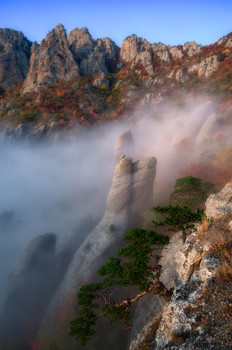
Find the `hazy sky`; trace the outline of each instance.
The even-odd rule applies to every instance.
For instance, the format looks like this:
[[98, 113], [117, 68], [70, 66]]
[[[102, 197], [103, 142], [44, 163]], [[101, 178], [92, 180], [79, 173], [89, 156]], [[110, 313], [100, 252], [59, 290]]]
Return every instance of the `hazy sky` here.
[[231, 15], [232, 13], [232, 0], [168, 0], [164, 1], [156, 0], [119, 0], [115, 1], [105, 0], [6, 0], [0, 0], [0, 28], [11, 28], [22, 31], [30, 40], [39, 42], [44, 38], [48, 31], [54, 28], [58, 23], [62, 23], [65, 27], [68, 33], [75, 27], [87, 27], [94, 38], [109, 36], [120, 46], [122, 41], [125, 37], [134, 33], [145, 38], [151, 42], [163, 42], [170, 45], [179, 44], [194, 40], [203, 45], [215, 42], [221, 37], [229, 33], [232, 29]]

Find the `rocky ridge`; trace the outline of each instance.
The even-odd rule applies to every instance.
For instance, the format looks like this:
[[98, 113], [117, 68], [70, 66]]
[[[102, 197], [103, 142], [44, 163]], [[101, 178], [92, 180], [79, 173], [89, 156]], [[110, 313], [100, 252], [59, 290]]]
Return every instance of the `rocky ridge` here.
[[231, 329], [232, 325], [232, 302], [231, 295], [232, 279], [231, 253], [232, 233], [231, 227], [232, 217], [231, 203], [232, 193], [232, 183], [228, 183], [218, 194], [210, 195], [206, 202], [206, 213], [212, 221], [206, 221], [196, 227], [189, 236], [184, 244], [180, 239], [181, 232], [174, 235], [169, 245], [162, 255], [160, 262], [163, 271], [160, 280], [168, 287], [174, 287], [174, 292], [170, 302], [165, 305], [161, 311], [157, 310], [156, 315], [151, 318], [143, 329], [130, 344], [130, 350], [150, 349], [157, 350], [168, 349], [172, 350], [181, 349], [185, 350], [204, 349], [231, 349], [232, 339]]
[[[190, 58], [201, 53], [204, 47], [193, 41], [185, 43], [184, 45], [172, 46], [159, 43], [152, 44], [145, 39], [141, 38], [134, 34], [122, 41], [121, 49], [109, 38], [98, 39], [94, 40], [89, 32], [87, 28], [76, 28], [71, 31], [67, 39], [66, 32], [64, 26], [59, 23], [46, 37], [39, 45], [34, 43], [30, 51], [31, 43], [24, 37], [22, 33], [11, 29], [0, 29], [0, 84], [4, 87], [11, 86], [17, 84], [20, 79], [26, 79], [22, 88], [22, 92], [36, 91], [45, 85], [50, 85], [55, 83], [59, 80], [69, 80], [78, 77], [79, 73], [89, 78], [93, 77], [92, 83], [98, 88], [104, 84], [109, 85], [108, 74], [112, 69], [121, 64], [120, 62], [131, 63], [131, 70], [141, 63], [148, 75], [153, 75], [156, 71], [155, 66], [158, 59], [165, 63], [175, 60], [176, 61], [186, 58]], [[213, 56], [188, 69], [188, 73], [198, 70], [198, 76], [203, 75], [207, 77], [218, 68], [218, 57]], [[217, 45], [223, 45], [228, 48], [232, 46], [230, 35], [218, 40]], [[182, 81], [180, 77], [180, 73], [173, 72], [168, 75]]]
[[78, 78], [79, 74], [79, 68], [72, 55], [69, 48], [66, 32], [62, 25], [57, 25], [55, 29], [47, 35], [40, 45], [36, 44], [32, 45], [31, 53], [29, 70], [22, 88], [22, 93], [24, 93], [40, 89], [47, 85], [51, 85], [55, 83], [59, 80], [69, 80], [73, 78]]

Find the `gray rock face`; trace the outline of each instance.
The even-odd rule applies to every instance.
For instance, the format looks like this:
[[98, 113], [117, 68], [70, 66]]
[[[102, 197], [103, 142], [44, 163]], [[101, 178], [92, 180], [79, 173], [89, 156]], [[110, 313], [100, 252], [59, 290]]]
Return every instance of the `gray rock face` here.
[[80, 68], [80, 74], [88, 77], [92, 76], [96, 78], [93, 84], [95, 87], [99, 87], [104, 84], [109, 84], [107, 78], [108, 68], [109, 62], [114, 61], [116, 62], [118, 49], [115, 43], [111, 39], [107, 38], [93, 40], [86, 27], [81, 29], [75, 28], [69, 35], [69, 42], [70, 48]]
[[169, 51], [172, 57], [173, 58], [177, 60], [177, 59], [181, 59], [183, 57], [183, 53], [181, 49], [182, 48], [180, 48], [176, 46], [170, 46], [169, 49]]
[[128, 157], [129, 156], [134, 157], [135, 150], [134, 147], [134, 140], [132, 134], [130, 130], [129, 130], [125, 132], [124, 132], [118, 136], [116, 140], [115, 139], [114, 152], [116, 161], [117, 161], [121, 158], [120, 157], [124, 155]]
[[214, 72], [218, 69], [219, 64], [219, 60], [217, 56], [215, 55], [210, 57], [209, 57], [204, 60], [200, 62], [198, 72], [198, 76], [202, 76], [202, 75], [206, 77], [207, 78]]
[[139, 53], [143, 51], [147, 51], [151, 49], [151, 44], [146, 40], [142, 38], [138, 37], [134, 34], [125, 39], [122, 43], [120, 54], [121, 58], [126, 62], [130, 62], [134, 60]]
[[169, 62], [170, 60], [170, 55], [168, 49], [168, 48], [165, 44], [159, 43], [158, 44], [154, 44], [152, 45], [152, 49], [155, 54], [157, 54], [158, 57], [165, 62]]
[[144, 67], [149, 75], [153, 74], [153, 69], [152, 65], [153, 59], [153, 54], [152, 45], [146, 40], [142, 38], [140, 38], [133, 34], [122, 42], [122, 45], [120, 53], [121, 58], [126, 62], [132, 62], [132, 69], [137, 63], [141, 63]]
[[31, 42], [25, 38], [22, 32], [17, 31], [10, 29], [0, 29], [0, 84], [4, 87], [9, 87], [17, 84], [20, 79], [25, 79], [28, 71], [30, 54]]
[[149, 345], [149, 349], [156, 350], [170, 349], [175, 350], [214, 349], [218, 348], [225, 349], [230, 348], [232, 340], [231, 330], [232, 322], [231, 316], [226, 316], [226, 310], [232, 305], [231, 290], [231, 281], [218, 280], [218, 271], [223, 265], [223, 257], [215, 251], [215, 242], [231, 242], [231, 218], [232, 184], [228, 183], [218, 194], [210, 196], [206, 202], [206, 213], [209, 218], [216, 217], [217, 221], [207, 226], [203, 223], [196, 225], [184, 244], [181, 239], [181, 232], [176, 233], [171, 240], [170, 244], [163, 252], [159, 262], [162, 266], [162, 271], [160, 279], [166, 286], [174, 287], [174, 293], [171, 299], [156, 316], [152, 318], [130, 344], [130, 350], [140, 350]]
[[70, 33], [68, 39], [71, 51], [78, 63], [79, 62], [84, 58], [87, 58], [89, 54], [92, 50], [94, 46], [94, 42], [87, 28], [83, 28], [79, 29], [80, 28], [74, 28]]
[[59, 289], [53, 300], [46, 319], [45, 318], [43, 329], [46, 329], [51, 316], [56, 308], [62, 300], [65, 295], [76, 293], [83, 281], [89, 282], [95, 275], [98, 266], [103, 263], [102, 259], [104, 255], [113, 245], [118, 243], [121, 238], [129, 228], [132, 222], [138, 215], [144, 206], [150, 207], [153, 198], [152, 191], [156, 168], [156, 161], [154, 157], [141, 159], [140, 161], [133, 163], [132, 158], [125, 158], [124, 156], [116, 166], [111, 189], [108, 196], [105, 213], [103, 218], [98, 225], [97, 225], [78, 249]]
[[77, 78], [79, 75], [79, 71], [78, 66], [73, 57], [68, 44], [66, 33], [63, 25], [57, 25], [54, 30], [51, 31], [41, 43], [40, 45], [34, 44], [32, 47], [29, 70], [22, 89], [22, 93], [39, 90], [42, 86], [56, 83], [59, 80], [69, 80], [73, 78]]
[[188, 42], [183, 45], [183, 51], [190, 57], [194, 55], [199, 53], [201, 50], [201, 46], [199, 45], [194, 41], [190, 42]]
[[232, 182], [229, 183], [225, 185], [225, 186], [219, 193], [215, 194], [211, 194], [206, 201], [206, 214], [209, 219], [216, 219], [220, 218], [228, 212], [232, 212]]

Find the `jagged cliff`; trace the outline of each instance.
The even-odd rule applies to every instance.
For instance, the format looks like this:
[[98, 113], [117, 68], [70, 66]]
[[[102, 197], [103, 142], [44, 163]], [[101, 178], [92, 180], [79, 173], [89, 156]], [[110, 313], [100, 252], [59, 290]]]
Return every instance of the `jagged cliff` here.
[[47, 85], [51, 85], [55, 83], [59, 80], [69, 80], [73, 78], [77, 78], [79, 75], [79, 68], [72, 55], [69, 48], [66, 32], [62, 25], [57, 25], [55, 29], [47, 35], [40, 45], [36, 44], [33, 44], [31, 51], [29, 70], [25, 81], [22, 88], [22, 93], [38, 90]]
[[[76, 28], [71, 31], [67, 40], [66, 32], [63, 25], [58, 24], [46, 37], [40, 44], [34, 43], [30, 52], [31, 43], [24, 37], [22, 33], [11, 29], [0, 29], [0, 84], [3, 86], [11, 86], [18, 83], [20, 79], [26, 79], [22, 89], [22, 93], [39, 90], [44, 86], [53, 84], [60, 80], [68, 80], [78, 77], [79, 73], [84, 76], [93, 78], [92, 82], [95, 87], [99, 87], [104, 84], [109, 85], [108, 76], [112, 69], [123, 62], [131, 64], [131, 69], [136, 69], [138, 64], [143, 66], [148, 75], [156, 74], [158, 61], [166, 63], [185, 59], [188, 63], [188, 69], [172, 70], [167, 77], [183, 81], [182, 75], [190, 74], [196, 71], [199, 76], [209, 77], [213, 72], [217, 70], [220, 60], [218, 55], [209, 57], [191, 65], [191, 60], [192, 56], [200, 55], [204, 51], [204, 47], [193, 41], [185, 43], [184, 45], [172, 46], [159, 43], [150, 43], [145, 39], [134, 34], [126, 38], [122, 43], [121, 50], [110, 38], [106, 38], [94, 40], [89, 32], [87, 28]], [[231, 48], [231, 37], [229, 36], [219, 40], [215, 45]]]
[[231, 297], [232, 277], [231, 247], [232, 241], [232, 183], [228, 183], [218, 194], [210, 195], [206, 202], [206, 214], [209, 219], [194, 228], [184, 244], [181, 239], [181, 232], [175, 234], [166, 250], [163, 251], [162, 257], [159, 262], [162, 266], [161, 281], [169, 288], [174, 286], [174, 293], [170, 301], [161, 310], [157, 310], [156, 315], [150, 318], [143, 329], [130, 344], [130, 350], [149, 349], [159, 350], [166, 349], [184, 349], [188, 350], [203, 349], [232, 349], [232, 343], [232, 301]]
[[[48, 131], [55, 130], [63, 131], [87, 126], [126, 117], [134, 118], [137, 108], [149, 108], [153, 110], [160, 104], [171, 100], [177, 103], [183, 103], [184, 96], [209, 95], [221, 100], [220, 108], [225, 109], [228, 105], [228, 111], [221, 111], [228, 115], [231, 104], [231, 62], [232, 58], [231, 43], [231, 33], [222, 38], [214, 44], [202, 46], [193, 41], [177, 46], [172, 46], [161, 43], [150, 43], [145, 39], [139, 37], [134, 34], [124, 39], [120, 48], [109, 38], [93, 39], [87, 28], [74, 28], [67, 37], [65, 29], [62, 25], [57, 25], [40, 44], [30, 42], [24, 38], [22, 33], [9, 29], [0, 29], [0, 129], [12, 138], [36, 136], [44, 136]], [[28, 126], [36, 130], [27, 132]]]
[[10, 29], [0, 29], [0, 83], [3, 87], [7, 87], [15, 85], [22, 79], [26, 78], [28, 72], [30, 53], [31, 42], [24, 36], [22, 32], [17, 31]]
[[154, 157], [144, 158], [134, 163], [132, 158], [122, 156], [119, 163], [116, 165], [112, 185], [108, 197], [104, 216], [98, 225], [97, 225], [78, 249], [60, 287], [53, 300], [49, 310], [48, 317], [45, 321], [45, 329], [49, 318], [54, 317], [54, 312], [63, 298], [71, 293], [75, 293], [80, 286], [83, 280], [88, 281], [95, 275], [97, 267], [102, 263], [102, 258], [107, 250], [115, 244], [118, 244], [118, 241], [136, 220], [140, 212], [145, 208], [149, 208], [152, 204], [153, 198], [152, 190], [156, 171], [156, 160]]

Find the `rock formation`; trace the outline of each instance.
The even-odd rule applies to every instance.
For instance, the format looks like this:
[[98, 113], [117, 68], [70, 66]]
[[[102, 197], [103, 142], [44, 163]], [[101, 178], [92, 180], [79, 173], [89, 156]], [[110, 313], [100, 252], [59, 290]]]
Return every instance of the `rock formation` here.
[[69, 42], [70, 48], [80, 68], [80, 74], [89, 77], [96, 77], [92, 84], [96, 87], [100, 87], [104, 84], [108, 85], [109, 83], [107, 77], [108, 67], [112, 61], [116, 63], [117, 57], [117, 53], [118, 49], [115, 43], [111, 39], [107, 38], [93, 40], [87, 28], [80, 28], [82, 29], [75, 28], [69, 35]]
[[[225, 274], [231, 272], [231, 266], [225, 262], [230, 260], [232, 236], [231, 234], [232, 210], [231, 206], [232, 186], [230, 182], [217, 194], [211, 195], [206, 202], [206, 213], [208, 217], [215, 220], [210, 223], [206, 221], [195, 226], [184, 244], [181, 240], [181, 232], [176, 233], [171, 240], [169, 246], [163, 250], [162, 257], [159, 262], [162, 266], [162, 271], [160, 279], [167, 287], [174, 287], [174, 292], [170, 302], [165, 305], [162, 310], [153, 310], [156, 314], [150, 319], [142, 330], [130, 344], [130, 350], [139, 350], [147, 346], [150, 350], [157, 350], [170, 349], [174, 350], [214, 349], [231, 349], [232, 339], [231, 329], [232, 325], [231, 308], [232, 303], [231, 292], [232, 282], [230, 277]], [[225, 247], [221, 254], [221, 247]]]
[[83, 280], [87, 282], [93, 278], [99, 265], [103, 263], [105, 254], [109, 255], [109, 249], [114, 246], [119, 244], [120, 239], [130, 227], [131, 223], [138, 217], [140, 211], [151, 206], [153, 197], [152, 191], [156, 168], [156, 159], [152, 157], [148, 158], [144, 158], [134, 163], [131, 158], [121, 157], [120, 161], [116, 166], [111, 189], [108, 196], [105, 213], [103, 218], [100, 222], [92, 231], [76, 252], [72, 262], [58, 291], [54, 297], [47, 316], [42, 327], [45, 332], [49, 327], [56, 308], [65, 296], [76, 293]]
[[9, 87], [17, 84], [21, 79], [25, 79], [27, 75], [29, 65], [30, 51], [31, 44], [29, 40], [25, 38], [22, 32], [17, 31], [10, 29], [0, 29], [0, 84], [4, 87]]
[[79, 74], [79, 68], [73, 57], [72, 53], [70, 52], [66, 33], [63, 25], [57, 25], [54, 30], [51, 31], [41, 43], [40, 45], [36, 44], [32, 44], [30, 63], [29, 70], [22, 89], [22, 93], [38, 90], [45, 85], [50, 85], [55, 83], [59, 80], [69, 80], [73, 78], [78, 78]]
[[199, 53], [201, 50], [201, 46], [199, 45], [194, 41], [190, 42], [188, 42], [183, 45], [183, 51], [190, 57], [194, 55]]
[[114, 153], [116, 161], [118, 161], [122, 155], [129, 156], [129, 155], [133, 157], [134, 157], [135, 153], [135, 149], [134, 140], [132, 134], [130, 130], [124, 132], [118, 136], [116, 140], [115, 141]]
[[133, 34], [129, 37], [125, 39], [122, 43], [120, 54], [121, 59], [125, 61], [126, 62], [132, 62], [132, 67], [136, 67], [136, 64], [140, 63], [142, 64], [149, 75], [153, 74], [153, 70], [152, 63], [153, 61], [152, 46], [148, 41], [142, 38], [140, 38]]
[[214, 72], [218, 69], [219, 63], [219, 59], [216, 55], [212, 55], [214, 56], [209, 57], [204, 60], [200, 62], [198, 72], [198, 76], [202, 76], [203, 74], [206, 78], [208, 77]]

